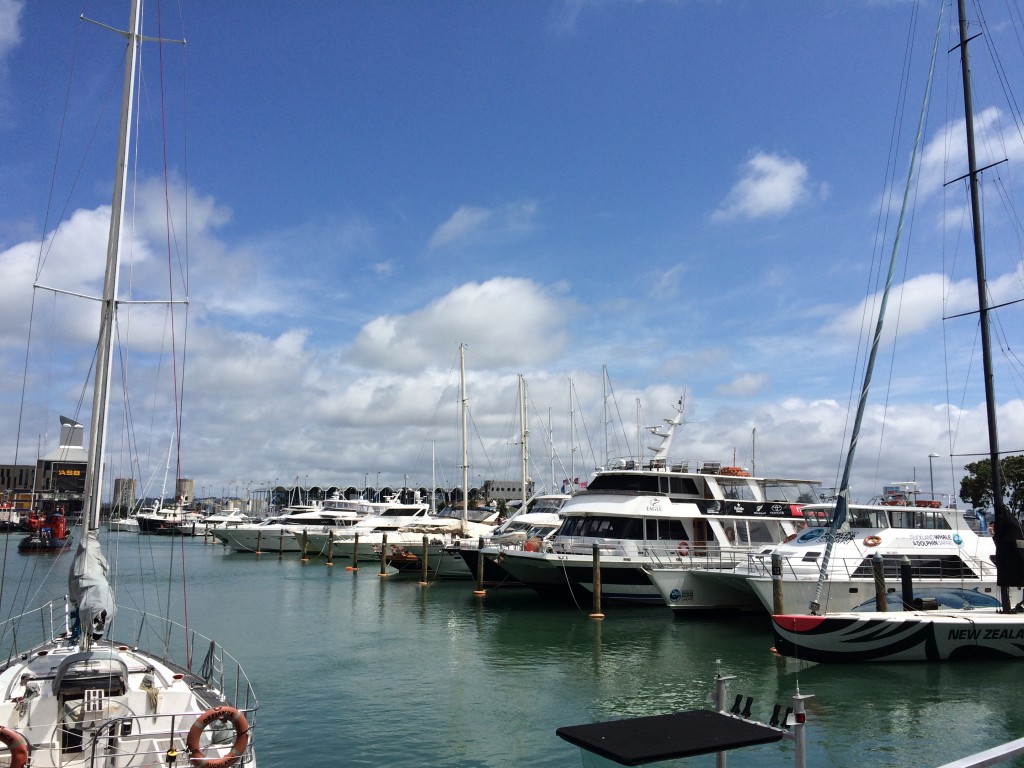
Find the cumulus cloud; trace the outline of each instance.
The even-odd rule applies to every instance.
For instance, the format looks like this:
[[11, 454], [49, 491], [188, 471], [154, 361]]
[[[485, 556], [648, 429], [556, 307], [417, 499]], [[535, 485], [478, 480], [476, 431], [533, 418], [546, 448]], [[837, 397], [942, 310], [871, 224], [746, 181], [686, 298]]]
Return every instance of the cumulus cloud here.
[[428, 245], [429, 250], [477, 244], [482, 241], [488, 241], [528, 231], [532, 228], [538, 207], [535, 202], [529, 201], [506, 205], [496, 209], [491, 209], [466, 205], [460, 206], [447, 220], [437, 227], [430, 239]]
[[2, 66], [11, 50], [21, 42], [21, 15], [25, 6], [24, 0], [0, 0], [0, 66]]
[[[962, 120], [953, 120], [941, 126], [922, 149], [920, 161], [920, 187], [925, 195], [933, 195], [942, 191], [947, 181], [967, 173], [967, 156], [966, 137]], [[1024, 140], [1018, 131], [1016, 123], [996, 107], [990, 107], [975, 113], [974, 122], [979, 167], [985, 167], [1005, 159], [1012, 163], [1024, 162]]]
[[564, 324], [567, 318], [567, 304], [547, 288], [527, 279], [499, 277], [480, 283], [466, 283], [422, 308], [404, 315], [383, 315], [372, 320], [360, 330], [347, 353], [348, 359], [357, 364], [380, 369], [409, 371], [437, 365], [449, 359], [454, 344], [467, 343], [473, 351], [473, 357], [485, 365], [512, 366], [554, 360], [563, 350], [567, 340]]
[[[884, 338], [890, 340], [897, 331], [901, 334], [914, 334], [935, 328], [944, 317], [971, 311], [977, 308], [977, 288], [974, 278], [954, 281], [942, 274], [932, 273], [917, 276], [893, 287], [884, 325]], [[857, 337], [865, 325], [873, 331], [876, 322], [881, 293], [874, 293], [853, 307], [835, 314], [822, 328], [826, 334], [846, 337]], [[1020, 275], [1014, 272], [989, 282], [990, 292], [997, 303], [1019, 293]]]
[[749, 373], [744, 373], [735, 377], [726, 384], [718, 388], [718, 393], [722, 395], [727, 395], [743, 397], [749, 396], [755, 394], [763, 389], [768, 384], [768, 375], [761, 373], [757, 374]]
[[797, 159], [758, 151], [741, 168], [741, 178], [730, 191], [723, 202], [713, 214], [714, 220], [730, 220], [740, 218], [752, 219], [783, 216], [799, 204], [817, 195], [824, 195], [826, 191], [824, 185], [812, 190], [809, 173], [805, 164]]

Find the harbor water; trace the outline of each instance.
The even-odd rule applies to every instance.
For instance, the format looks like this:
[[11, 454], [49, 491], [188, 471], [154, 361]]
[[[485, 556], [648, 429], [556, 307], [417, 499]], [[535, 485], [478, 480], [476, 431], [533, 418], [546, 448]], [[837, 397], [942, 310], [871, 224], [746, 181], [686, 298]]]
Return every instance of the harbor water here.
[[[603, 621], [589, 619], [589, 606], [543, 604], [523, 588], [490, 589], [483, 598], [473, 595], [473, 582], [449, 581], [420, 586], [416, 577], [381, 577], [375, 565], [347, 571], [345, 559], [328, 568], [324, 557], [301, 562], [297, 554], [238, 554], [198, 539], [172, 539], [125, 533], [109, 535], [105, 546], [113, 567], [119, 602], [147, 600], [149, 611], [187, 612], [189, 627], [218, 641], [240, 661], [255, 686], [260, 705], [253, 733], [260, 768], [287, 766], [456, 766], [460, 768], [568, 767], [611, 763], [585, 762], [581, 751], [555, 735], [557, 727], [706, 707], [719, 659], [723, 673], [733, 676], [728, 695], [753, 696], [752, 716], [766, 723], [776, 702], [786, 707], [795, 691], [814, 696], [808, 702], [808, 766], [936, 766], [1024, 735], [1024, 688], [1021, 667], [1013, 662], [916, 665], [801, 666], [773, 655], [768, 616], [677, 619], [665, 608], [605, 606]], [[70, 555], [18, 555], [15, 534], [5, 540], [3, 617], [65, 593]], [[793, 745], [785, 741], [728, 753], [729, 766], [792, 766]], [[658, 766], [714, 766], [716, 757], [708, 755]], [[179, 581], [183, 571], [187, 588], [183, 596]]]

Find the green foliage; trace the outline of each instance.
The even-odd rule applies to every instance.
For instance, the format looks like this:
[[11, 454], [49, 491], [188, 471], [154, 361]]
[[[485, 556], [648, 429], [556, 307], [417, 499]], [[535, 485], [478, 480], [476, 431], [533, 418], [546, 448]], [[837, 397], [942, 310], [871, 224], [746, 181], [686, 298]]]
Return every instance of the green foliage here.
[[[988, 509], [992, 507], [992, 480], [991, 463], [989, 459], [984, 459], [964, 466], [967, 473], [961, 480], [959, 498], [974, 507]], [[1024, 511], [1024, 455], [1005, 456], [999, 463], [1003, 490], [1003, 497], [1011, 511], [1019, 515]]]

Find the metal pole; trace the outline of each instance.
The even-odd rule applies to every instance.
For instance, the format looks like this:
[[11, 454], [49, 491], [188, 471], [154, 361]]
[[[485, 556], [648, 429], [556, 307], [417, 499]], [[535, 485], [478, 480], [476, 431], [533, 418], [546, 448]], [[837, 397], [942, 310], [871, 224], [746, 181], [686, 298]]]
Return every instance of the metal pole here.
[[936, 453], [931, 453], [928, 455], [929, 461], [930, 487], [930, 496], [931, 500], [935, 500], [934, 478], [933, 469], [933, 459], [940, 456]]

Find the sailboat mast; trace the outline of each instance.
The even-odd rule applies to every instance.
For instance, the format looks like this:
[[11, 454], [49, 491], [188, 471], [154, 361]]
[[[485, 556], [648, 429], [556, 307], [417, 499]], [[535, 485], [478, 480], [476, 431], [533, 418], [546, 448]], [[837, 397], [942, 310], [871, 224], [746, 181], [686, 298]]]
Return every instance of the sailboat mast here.
[[997, 584], [1000, 589], [1000, 600], [1004, 613], [1012, 610], [1009, 587], [1021, 583], [1019, 539], [1020, 522], [1011, 517], [1005, 506], [1000, 465], [995, 392], [991, 348], [986, 273], [982, 240], [980, 200], [974, 130], [973, 107], [968, 48], [968, 31], [965, 0], [958, 0], [961, 65], [963, 85], [969, 185], [979, 309], [979, 319], [982, 347], [983, 371], [989, 445], [994, 520], [997, 539], [996, 546]]
[[970, 198], [979, 308], [979, 317], [982, 348], [984, 385], [989, 438], [993, 499], [998, 502], [1003, 498], [999, 456], [996, 408], [990, 339], [986, 274], [981, 229], [980, 196], [978, 186], [978, 173], [976, 156], [968, 45], [968, 32], [965, 0], [958, 0], [961, 63], [964, 98], [966, 141], [967, 146]]
[[99, 529], [103, 478], [103, 461], [105, 452], [107, 415], [109, 406], [109, 391], [113, 360], [114, 330], [119, 279], [119, 259], [124, 202], [127, 186], [128, 149], [133, 108], [135, 76], [141, 33], [140, 1], [132, 4], [128, 31], [123, 33], [127, 40], [118, 145], [118, 151], [110, 219], [105, 273], [101, 305], [100, 326], [87, 460], [87, 473], [83, 503], [83, 519], [88, 530]]
[[526, 385], [524, 377], [520, 373], [519, 378], [519, 402], [521, 432], [520, 439], [521, 450], [520, 454], [521, 466], [521, 502], [520, 512], [526, 512], [529, 493], [528, 492], [528, 440], [529, 432], [527, 420], [526, 397]]
[[463, 487], [462, 500], [462, 523], [465, 532], [468, 521], [468, 465], [467, 424], [468, 399], [466, 392], [465, 361], [465, 345], [460, 343], [460, 387], [461, 409], [461, 437], [462, 459], [462, 483]]

